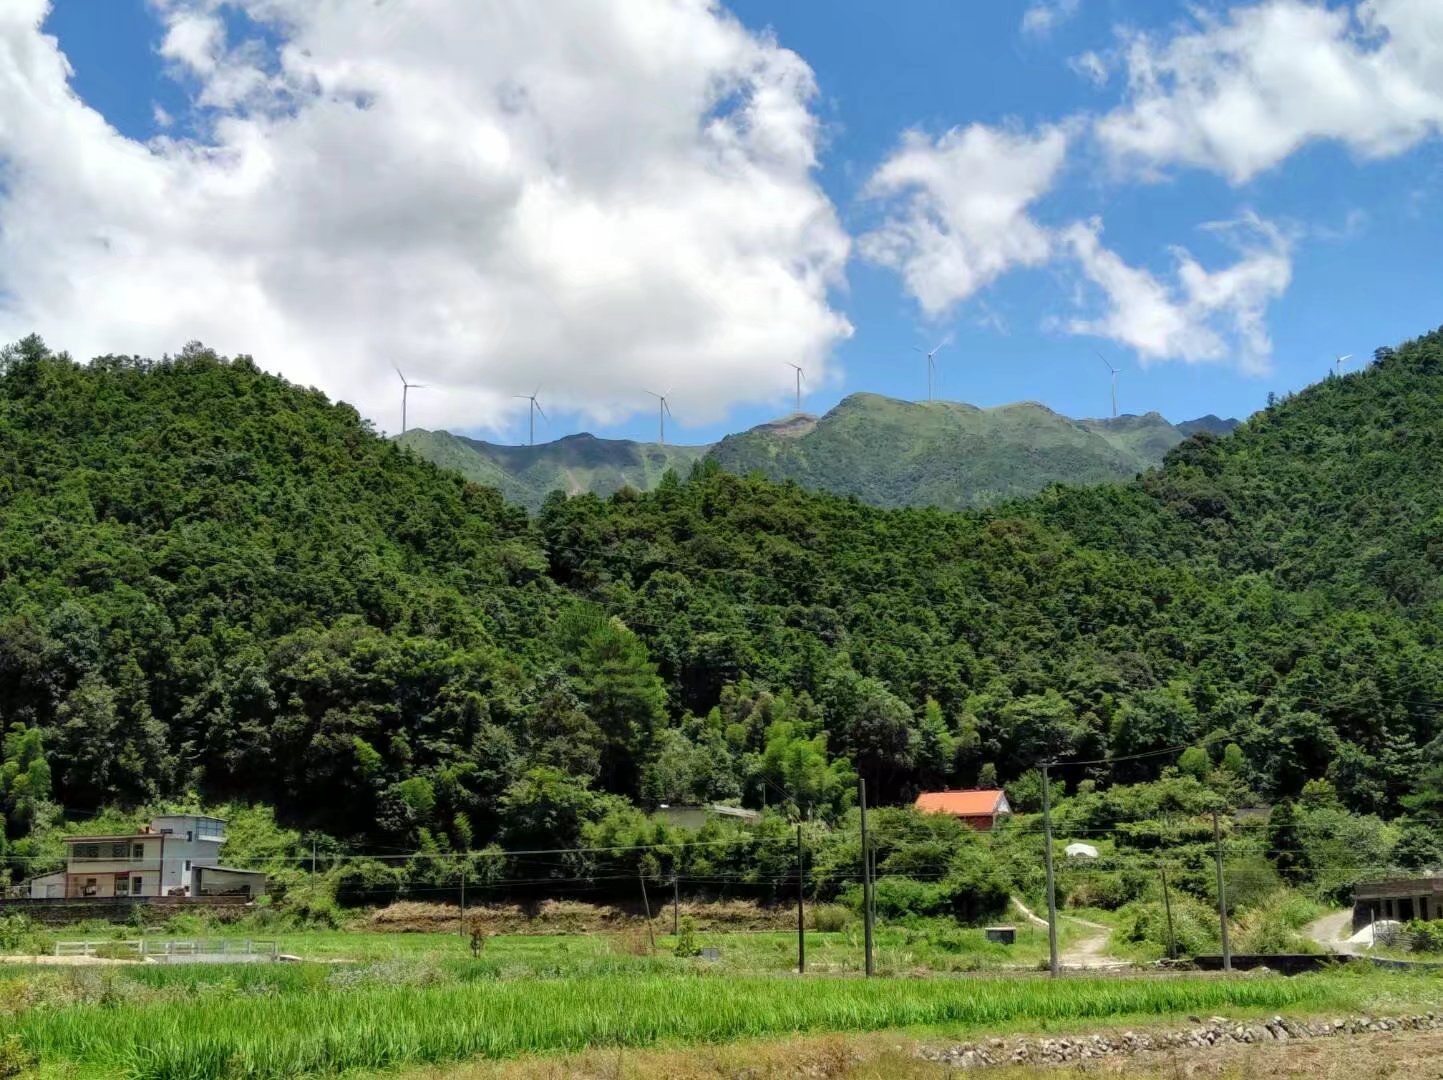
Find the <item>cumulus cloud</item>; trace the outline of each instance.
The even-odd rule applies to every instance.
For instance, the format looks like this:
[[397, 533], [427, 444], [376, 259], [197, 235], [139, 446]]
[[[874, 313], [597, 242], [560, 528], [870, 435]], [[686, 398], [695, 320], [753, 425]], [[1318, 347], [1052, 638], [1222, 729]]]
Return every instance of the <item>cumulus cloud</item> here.
[[1270, 368], [1271, 344], [1265, 325], [1266, 306], [1285, 291], [1291, 279], [1290, 243], [1278, 228], [1250, 213], [1239, 220], [1207, 226], [1236, 248], [1238, 258], [1232, 264], [1210, 272], [1185, 249], [1177, 247], [1170, 249], [1176, 263], [1173, 282], [1162, 281], [1148, 270], [1130, 265], [1101, 243], [1101, 220], [1073, 223], [1060, 236], [1084, 277], [1103, 292], [1107, 310], [1100, 317], [1072, 319], [1064, 325], [1069, 332], [1104, 337], [1133, 348], [1143, 360], [1179, 359], [1191, 362], [1233, 360], [1245, 371], [1261, 374]]
[[[55, 40], [40, 34], [44, 0], [5, 0], [0, 18], [0, 340], [36, 330], [77, 354], [171, 352], [193, 337], [330, 392], [394, 430], [398, 403], [392, 361], [435, 390], [413, 396], [411, 421], [428, 426], [494, 425], [513, 408], [510, 394], [543, 385], [545, 404], [605, 421], [649, 405], [642, 388], [671, 386], [679, 419], [711, 420], [738, 402], [784, 396], [793, 360], [823, 379], [830, 350], [851, 328], [828, 301], [847, 260], [849, 241], [813, 174], [819, 137], [812, 72], [796, 54], [746, 29], [708, 0], [639, 0], [620, 6], [581, 0], [497, 0], [482, 19], [466, 0], [399, 5], [362, 0], [229, 0], [229, 33], [220, 0], [154, 0], [165, 30], [160, 53], [204, 108], [147, 145], [123, 137], [69, 90], [70, 69]], [[268, 33], [237, 34], [238, 12]]]
[[1051, 189], [1065, 160], [1069, 137], [1065, 126], [1052, 126], [1030, 133], [975, 125], [953, 129], [934, 139], [918, 131], [907, 132], [896, 150], [877, 170], [864, 187], [865, 196], [890, 203], [889, 216], [879, 228], [860, 237], [859, 250], [866, 259], [899, 272], [907, 288], [927, 314], [938, 317], [1009, 269], [1046, 263], [1053, 249], [1048, 232], [1029, 216], [1030, 205]]
[[1022, 33], [1037, 36], [1046, 35], [1058, 26], [1075, 16], [1080, 6], [1080, 0], [1041, 0], [1025, 9], [1021, 22]]
[[1137, 34], [1125, 50], [1130, 94], [1124, 105], [1097, 122], [1097, 135], [1115, 159], [1151, 169], [1180, 163], [1214, 170], [1239, 183], [1274, 166], [1311, 140], [1336, 140], [1364, 158], [1385, 157], [1407, 149], [1443, 128], [1443, 4], [1435, 0], [1363, 0], [1354, 10], [1298, 0], [1268, 0], [1255, 6], [1235, 8], [1222, 17], [1202, 15], [1196, 26], [1166, 39]]

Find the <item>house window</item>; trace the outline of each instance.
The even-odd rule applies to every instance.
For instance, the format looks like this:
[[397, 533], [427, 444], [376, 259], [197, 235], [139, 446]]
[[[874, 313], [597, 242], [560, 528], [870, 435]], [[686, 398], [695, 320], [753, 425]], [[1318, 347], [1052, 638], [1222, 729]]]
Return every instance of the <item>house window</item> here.
[[187, 831], [186, 836], [186, 842], [193, 842], [193, 831]]
[[132, 845], [131, 854], [132, 859], [139, 860], [144, 858], [144, 846], [140, 843], [136, 843]]
[[109, 845], [109, 857], [115, 859], [123, 859], [127, 856], [128, 846], [125, 842], [114, 842]]
[[97, 879], [93, 877], [88, 877], [85, 881], [82, 891], [83, 896], [96, 896], [98, 891], [97, 884]]
[[98, 859], [100, 856], [100, 845], [93, 843], [81, 843], [73, 845], [74, 858], [79, 859]]
[[191, 860], [187, 858], [184, 862], [184, 870], [188, 872], [191, 870]]
[[137, 875], [132, 881], [132, 894], [138, 896], [142, 894], [143, 886], [143, 879]]
[[122, 876], [115, 879], [114, 890], [116, 896], [127, 896], [129, 893], [129, 878]]

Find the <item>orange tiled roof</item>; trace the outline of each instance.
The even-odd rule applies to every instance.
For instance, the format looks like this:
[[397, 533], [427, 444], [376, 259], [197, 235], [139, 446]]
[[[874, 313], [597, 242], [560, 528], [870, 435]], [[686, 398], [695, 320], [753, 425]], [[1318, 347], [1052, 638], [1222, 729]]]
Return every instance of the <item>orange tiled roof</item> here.
[[961, 816], [981, 816], [994, 814], [1004, 798], [1004, 792], [998, 788], [975, 790], [922, 792], [914, 803], [917, 809], [924, 812], [945, 813]]

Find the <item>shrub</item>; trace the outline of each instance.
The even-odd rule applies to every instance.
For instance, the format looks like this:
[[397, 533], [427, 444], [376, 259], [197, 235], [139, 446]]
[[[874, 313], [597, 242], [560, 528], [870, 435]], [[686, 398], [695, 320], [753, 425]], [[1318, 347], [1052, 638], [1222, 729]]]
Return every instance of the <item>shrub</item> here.
[[807, 910], [811, 929], [822, 932], [839, 932], [845, 930], [852, 920], [852, 914], [848, 908], [840, 904], [824, 904], [813, 906]]
[[1403, 939], [1410, 951], [1420, 953], [1443, 953], [1443, 922], [1412, 920], [1403, 929]]
[[0, 1041], [0, 1077], [20, 1076], [38, 1064], [38, 1057], [26, 1047], [19, 1034], [9, 1034]]
[[[1216, 912], [1189, 896], [1178, 894], [1172, 898], [1172, 922], [1178, 957], [1186, 957], [1215, 951], [1219, 948], [1220, 933]], [[1127, 917], [1119, 933], [1121, 940], [1141, 945], [1160, 956], [1167, 954], [1168, 936], [1166, 910], [1163, 903], [1156, 901], [1134, 902], [1121, 910]]]
[[32, 955], [50, 950], [54, 938], [46, 930], [22, 912], [9, 915], [0, 916], [0, 953], [15, 955], [20, 954]]
[[695, 920], [689, 916], [681, 920], [680, 929], [674, 951], [674, 955], [683, 958], [689, 958], [701, 955], [702, 949], [696, 938], [696, 931]]

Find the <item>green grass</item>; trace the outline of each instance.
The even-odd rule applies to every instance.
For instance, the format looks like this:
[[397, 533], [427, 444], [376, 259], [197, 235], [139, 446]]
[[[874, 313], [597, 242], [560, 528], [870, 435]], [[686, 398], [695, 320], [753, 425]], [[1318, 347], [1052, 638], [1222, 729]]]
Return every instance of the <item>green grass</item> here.
[[[1018, 921], [1016, 945], [1002, 946], [987, 942], [981, 929], [958, 927], [949, 920], [919, 920], [914, 926], [879, 926], [874, 943], [877, 966], [884, 973], [949, 973], [1008, 967], [1036, 968], [1047, 956], [1046, 930]], [[156, 938], [221, 937], [276, 941], [281, 952], [310, 961], [378, 961], [409, 957], [431, 960], [470, 960], [469, 939], [449, 933], [381, 933], [340, 930], [270, 933], [263, 930], [223, 928], [199, 934], [151, 934]], [[483, 960], [510, 974], [580, 973], [598, 959], [625, 956], [623, 937], [605, 934], [497, 935], [487, 939]], [[720, 969], [738, 973], [767, 973], [791, 971], [796, 961], [796, 934], [785, 931], [698, 932], [699, 944], [721, 950]], [[818, 972], [841, 973], [860, 972], [862, 965], [862, 928], [856, 920], [846, 931], [828, 933], [807, 931], [808, 966]], [[116, 927], [105, 933], [64, 934], [73, 939], [138, 938], [136, 929]], [[670, 960], [675, 938], [660, 932], [670, 921], [657, 920], [657, 960]], [[1091, 932], [1065, 919], [1058, 928], [1061, 947]]]
[[33, 1010], [0, 1022], [0, 1036], [15, 1034], [47, 1064], [75, 1063], [79, 1075], [125, 1076], [138, 1080], [185, 1080], [219, 1077], [248, 1080], [315, 1075], [602, 1047], [700, 1043], [792, 1033], [946, 1026], [949, 1030], [996, 1029], [1022, 1024], [1040, 1026], [1116, 1017], [1150, 1017], [1246, 1010], [1378, 1009], [1383, 987], [1408, 987], [1414, 996], [1434, 994], [1439, 984], [1432, 980], [1322, 975], [1295, 978], [1175, 978], [920, 980], [810, 979], [803, 990], [794, 977], [723, 977], [667, 974], [473, 982], [434, 986], [369, 986], [347, 991], [327, 984], [303, 993], [198, 994], [153, 1000]]

